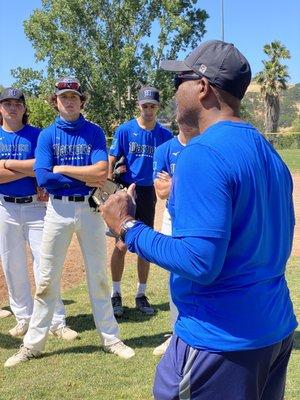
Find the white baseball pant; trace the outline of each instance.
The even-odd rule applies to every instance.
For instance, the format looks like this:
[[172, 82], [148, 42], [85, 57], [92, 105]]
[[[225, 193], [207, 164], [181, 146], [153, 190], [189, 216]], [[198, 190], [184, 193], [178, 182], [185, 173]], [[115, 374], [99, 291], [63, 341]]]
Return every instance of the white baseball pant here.
[[[42, 237], [44, 218], [46, 210], [45, 203], [37, 201], [35, 195], [32, 203], [17, 204], [6, 202], [1, 194], [0, 199], [0, 252], [3, 269], [8, 289], [10, 306], [18, 322], [24, 320], [28, 321], [31, 317], [33, 308], [33, 302], [27, 266], [26, 245], [26, 241], [29, 245], [33, 260], [33, 269], [36, 286], [40, 277], [40, 249]], [[65, 325], [65, 311], [63, 303], [59, 297], [55, 306], [55, 311], [50, 328], [54, 330]]]
[[119, 330], [112, 308], [107, 275], [105, 225], [99, 213], [95, 213], [88, 204], [86, 195], [84, 202], [69, 201], [65, 195], [62, 200], [56, 199], [51, 195], [47, 207], [41, 249], [41, 278], [35, 294], [33, 313], [28, 331], [24, 339], [24, 346], [33, 350], [40, 351], [44, 349], [55, 304], [59, 296], [61, 278], [63, 266], [67, 251], [71, 241], [73, 233], [76, 233], [84, 259], [89, 293], [95, 324], [104, 345], [108, 345], [118, 342]]
[[[161, 232], [162, 233], [169, 236], [173, 235], [172, 234], [172, 224], [170, 215], [166, 207], [163, 214], [163, 218]], [[178, 312], [177, 308], [173, 302], [170, 291], [170, 285], [168, 285], [169, 293], [169, 298], [170, 310], [172, 327], [173, 329], [178, 316]]]

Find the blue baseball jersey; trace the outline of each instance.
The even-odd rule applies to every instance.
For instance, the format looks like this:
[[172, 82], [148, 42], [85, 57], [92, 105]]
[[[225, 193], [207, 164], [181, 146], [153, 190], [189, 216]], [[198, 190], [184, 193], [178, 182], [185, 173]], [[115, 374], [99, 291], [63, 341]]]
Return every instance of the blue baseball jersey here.
[[171, 176], [173, 176], [175, 169], [176, 164], [180, 153], [185, 146], [181, 144], [177, 137], [175, 137], [170, 140], [157, 147], [154, 153], [153, 164], [153, 180], [157, 178], [157, 173], [163, 171], [167, 172]]
[[[0, 159], [11, 159], [22, 160], [33, 159], [36, 147], [40, 129], [26, 124], [22, 129], [16, 132], [8, 132], [3, 129], [1, 125], [0, 130]], [[32, 177], [25, 177], [15, 181], [0, 184], [0, 193], [4, 195], [16, 197], [23, 197], [36, 194], [36, 185], [37, 187], [36, 179]]]
[[176, 334], [185, 342], [196, 348], [218, 351], [229, 351], [255, 349], [277, 343], [292, 333], [297, 324], [285, 277], [286, 264], [291, 252], [295, 220], [292, 196], [292, 179], [288, 169], [276, 151], [252, 125], [240, 122], [221, 121], [209, 127], [203, 134], [196, 137], [182, 150], [175, 171], [169, 205], [173, 228], [172, 238], [159, 234], [140, 224], [129, 230], [126, 236], [126, 243], [130, 251], [135, 251], [144, 258], [163, 266], [172, 272], [170, 282], [172, 298], [179, 311], [179, 316], [175, 325]]
[[160, 145], [173, 137], [172, 133], [157, 122], [155, 126], [151, 132], [140, 127], [136, 119], [133, 119], [119, 126], [115, 133], [109, 154], [116, 157], [125, 156], [126, 169], [127, 169], [126, 173], [122, 174], [122, 180], [126, 183], [135, 183], [140, 186], [149, 186], [153, 185], [153, 157], [155, 149]]
[[[36, 151], [36, 160], [34, 170], [45, 169], [52, 171], [54, 166], [59, 165], [85, 166], [94, 164], [100, 161], [107, 161], [107, 154], [105, 136], [104, 132], [99, 126], [88, 121], [81, 115], [77, 121], [65, 121], [59, 116], [55, 119], [54, 123], [42, 131], [39, 138]], [[63, 187], [55, 189], [46, 188], [51, 194], [64, 195], [87, 195], [91, 189], [86, 186], [84, 182], [77, 181], [78, 185], [74, 187]]]

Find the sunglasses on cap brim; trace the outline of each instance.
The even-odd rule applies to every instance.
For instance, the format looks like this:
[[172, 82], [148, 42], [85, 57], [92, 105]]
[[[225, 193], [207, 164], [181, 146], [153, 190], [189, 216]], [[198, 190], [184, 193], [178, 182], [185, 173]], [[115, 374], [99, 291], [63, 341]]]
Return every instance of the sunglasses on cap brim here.
[[174, 85], [176, 90], [178, 90], [179, 86], [184, 82], [194, 80], [199, 80], [203, 77], [195, 73], [182, 73], [180, 74], [175, 75], [174, 80]]
[[78, 82], [72, 81], [74, 82], [57, 82], [55, 85], [55, 87], [59, 90], [69, 89], [71, 90], [80, 91], [80, 84]]

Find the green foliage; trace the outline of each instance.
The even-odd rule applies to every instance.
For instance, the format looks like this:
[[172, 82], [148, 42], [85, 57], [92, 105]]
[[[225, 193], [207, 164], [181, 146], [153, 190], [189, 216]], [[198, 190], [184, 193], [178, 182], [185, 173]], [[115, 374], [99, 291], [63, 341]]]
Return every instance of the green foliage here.
[[248, 92], [243, 99], [241, 105], [241, 118], [249, 122], [261, 131], [263, 131], [264, 125], [264, 120], [263, 116], [264, 110], [264, 106], [262, 97], [260, 93]]
[[[291, 95], [290, 97], [290, 91], [294, 88], [286, 90], [281, 98], [280, 112], [278, 124], [279, 126], [284, 128], [289, 127], [293, 125], [293, 121], [297, 118], [298, 110], [294, 100]], [[300, 131], [300, 128], [295, 130]]]
[[298, 115], [293, 122], [293, 130], [299, 132], [300, 132], [300, 115]]
[[300, 132], [296, 132], [292, 134], [283, 134], [277, 133], [273, 134], [269, 133], [265, 133], [264, 135], [276, 149], [300, 149]]
[[282, 45], [280, 41], [275, 41], [270, 44], [266, 44], [264, 47], [264, 52], [270, 58], [267, 60], [263, 60], [264, 69], [255, 76], [255, 79], [261, 87], [261, 92], [264, 96], [265, 108], [265, 132], [277, 132], [280, 109], [279, 102], [279, 95], [281, 91], [287, 89], [287, 80], [289, 77], [286, 65], [281, 64], [280, 59], [290, 59], [290, 54], [284, 45]]
[[52, 123], [56, 114], [55, 110], [49, 104], [46, 100], [40, 97], [29, 97], [26, 102], [29, 112], [29, 124], [42, 128], [44, 128]]
[[[118, 124], [126, 119], [133, 117], [136, 111], [136, 92], [142, 84], [151, 84], [157, 86], [162, 92], [162, 102], [173, 94], [173, 90], [170, 75], [159, 69], [159, 63], [163, 58], [176, 57], [179, 52], [196, 46], [205, 32], [205, 22], [208, 17], [207, 13], [199, 8], [196, 0], [163, 0], [159, 1], [145, 0], [42, 0], [42, 9], [37, 9], [24, 24], [27, 37], [32, 42], [37, 60], [47, 62], [46, 77], [49, 86], [58, 77], [64, 75], [75, 75], [80, 81], [84, 89], [92, 94], [86, 110], [87, 117], [103, 126], [109, 136]], [[32, 94], [41, 93], [41, 87], [35, 83], [41, 78], [31, 71], [19, 69], [14, 74], [20, 85], [25, 84]]]

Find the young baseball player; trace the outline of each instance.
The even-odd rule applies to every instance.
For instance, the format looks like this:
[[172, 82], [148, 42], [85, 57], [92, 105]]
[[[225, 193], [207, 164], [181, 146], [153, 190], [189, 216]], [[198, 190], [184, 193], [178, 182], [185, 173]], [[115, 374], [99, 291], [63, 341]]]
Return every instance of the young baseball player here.
[[[3, 269], [8, 289], [10, 305], [18, 324], [9, 331], [10, 335], [16, 337], [23, 336], [27, 331], [33, 308], [33, 303], [27, 267], [26, 244], [28, 242], [32, 255], [34, 276], [36, 284], [40, 278], [40, 249], [44, 219], [46, 210], [46, 203], [37, 194], [37, 184], [33, 170], [34, 154], [40, 130], [28, 124], [28, 118], [24, 95], [19, 89], [9, 88], [3, 91], [0, 96], [0, 228], [0, 250]], [[73, 340], [78, 334], [66, 326], [64, 305], [58, 296], [50, 329], [52, 334], [64, 339]], [[8, 314], [7, 310], [2, 310], [2, 314]]]
[[[172, 180], [178, 158], [181, 152], [184, 148], [190, 138], [196, 135], [195, 129], [186, 125], [181, 125], [178, 136], [175, 137], [159, 146], [154, 152], [153, 173], [154, 185], [157, 196], [161, 199], [166, 199], [166, 207], [164, 211], [161, 232], [166, 235], [172, 235], [172, 228], [171, 217], [168, 210], [168, 198], [171, 190]], [[167, 349], [171, 339], [171, 335], [166, 341], [154, 349], [153, 354], [161, 357]], [[169, 291], [172, 330], [174, 326], [178, 315], [177, 309], [172, 300], [170, 292]]]
[[[109, 165], [109, 178], [113, 177], [112, 176], [115, 164], [120, 157], [124, 156], [125, 164], [122, 168], [122, 172], [120, 179], [123, 185], [128, 187], [132, 183], [136, 183], [136, 192], [137, 196], [136, 201], [137, 206], [136, 213], [136, 218], [153, 228], [155, 211], [156, 197], [153, 182], [153, 156], [155, 148], [161, 144], [172, 138], [172, 133], [158, 123], [156, 119], [160, 103], [159, 92], [156, 88], [150, 87], [144, 87], [140, 89], [138, 96], [138, 106], [140, 114], [137, 118], [130, 120], [119, 126], [115, 133], [114, 139], [110, 148]], [[121, 283], [124, 267], [124, 260], [127, 249], [119, 240], [114, 249], [111, 260], [111, 269], [113, 285], [112, 290], [112, 302], [115, 316], [119, 317], [122, 316], [124, 311], [122, 303], [121, 290]], [[154, 310], [149, 303], [145, 294], [150, 265], [148, 261], [138, 257], [137, 265], [138, 275], [138, 286], [135, 300], [137, 309], [148, 315], [154, 314]]]
[[59, 114], [52, 125], [42, 131], [39, 138], [36, 153], [35, 171], [39, 185], [46, 188], [50, 195], [45, 220], [41, 251], [41, 279], [36, 291], [33, 314], [28, 331], [24, 339], [24, 345], [18, 353], [8, 359], [4, 366], [10, 367], [40, 355], [45, 346], [55, 303], [58, 297], [63, 264], [73, 233], [77, 235], [84, 259], [89, 292], [95, 324], [101, 338], [104, 350], [126, 359], [135, 355], [134, 351], [119, 339], [119, 329], [113, 313], [107, 276], [105, 225], [101, 217], [89, 205], [88, 199], [92, 187], [101, 187], [106, 181], [108, 168], [105, 135], [100, 127], [86, 120], [81, 113], [86, 97], [82, 92], [79, 81], [74, 78], [67, 77], [59, 80], [56, 84], [52, 101]]

